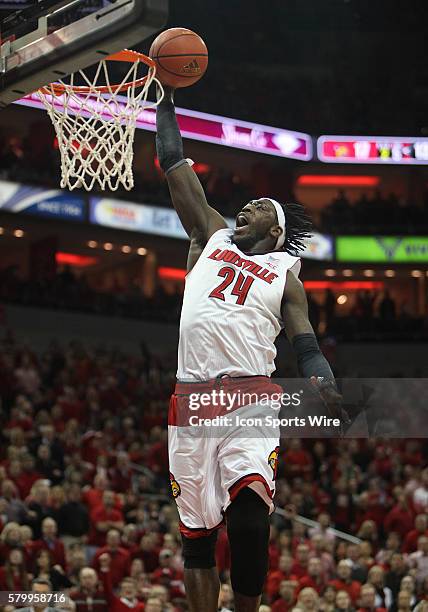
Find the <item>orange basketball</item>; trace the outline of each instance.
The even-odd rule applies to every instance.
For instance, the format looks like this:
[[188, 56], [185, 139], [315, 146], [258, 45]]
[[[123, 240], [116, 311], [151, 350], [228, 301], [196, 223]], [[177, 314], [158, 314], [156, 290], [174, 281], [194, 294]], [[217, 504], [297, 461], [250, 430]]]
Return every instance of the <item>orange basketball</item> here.
[[161, 33], [154, 41], [151, 46], [149, 54], [151, 58], [155, 60], [157, 67], [157, 76], [161, 82], [174, 88], [181, 88], [189, 86], [197, 82], [204, 74], [208, 65], [208, 52], [205, 44], [201, 37], [191, 30], [184, 28], [171, 28]]

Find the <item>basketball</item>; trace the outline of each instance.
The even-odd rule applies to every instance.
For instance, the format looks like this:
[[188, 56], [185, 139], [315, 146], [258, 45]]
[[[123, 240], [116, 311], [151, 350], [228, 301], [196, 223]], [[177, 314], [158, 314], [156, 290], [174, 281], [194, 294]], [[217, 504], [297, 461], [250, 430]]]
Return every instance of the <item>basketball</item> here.
[[163, 84], [175, 88], [181, 88], [190, 86], [197, 82], [204, 74], [208, 65], [208, 51], [204, 42], [200, 36], [191, 30], [184, 28], [171, 28], [161, 33], [154, 41], [151, 46], [149, 54], [151, 58], [155, 60], [157, 67], [157, 76]]

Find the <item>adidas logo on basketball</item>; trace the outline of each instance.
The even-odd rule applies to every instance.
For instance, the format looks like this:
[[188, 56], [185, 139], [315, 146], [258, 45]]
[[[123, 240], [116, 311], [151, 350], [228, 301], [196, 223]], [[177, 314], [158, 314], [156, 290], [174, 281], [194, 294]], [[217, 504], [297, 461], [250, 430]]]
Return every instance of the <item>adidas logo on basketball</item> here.
[[202, 71], [196, 59], [194, 59], [188, 64], [183, 66], [181, 70], [181, 72], [188, 74], [198, 74]]

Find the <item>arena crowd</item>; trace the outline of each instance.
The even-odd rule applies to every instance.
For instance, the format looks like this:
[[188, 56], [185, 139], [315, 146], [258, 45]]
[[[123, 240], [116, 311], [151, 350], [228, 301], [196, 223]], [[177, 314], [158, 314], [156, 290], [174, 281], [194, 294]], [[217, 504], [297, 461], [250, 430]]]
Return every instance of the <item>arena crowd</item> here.
[[[174, 371], [145, 350], [139, 357], [104, 348], [94, 349], [75, 343], [63, 347], [54, 342], [39, 354], [17, 341], [9, 332], [0, 344], [1, 445], [0, 458], [0, 591], [29, 590], [34, 579], [47, 583], [49, 589], [69, 593], [71, 600], [63, 609], [90, 612], [135, 610], [149, 612], [186, 612], [178, 518], [169, 490], [166, 425], [168, 398], [174, 383]], [[273, 514], [270, 545], [270, 566], [261, 612], [357, 611], [362, 612], [428, 610], [428, 473], [426, 444], [419, 440], [288, 440], [282, 441], [277, 484], [276, 506], [287, 511]], [[219, 530], [217, 558], [222, 584], [218, 610], [233, 610], [233, 595], [229, 583], [230, 563], [226, 531]], [[300, 522], [300, 516], [315, 520], [313, 528]]]

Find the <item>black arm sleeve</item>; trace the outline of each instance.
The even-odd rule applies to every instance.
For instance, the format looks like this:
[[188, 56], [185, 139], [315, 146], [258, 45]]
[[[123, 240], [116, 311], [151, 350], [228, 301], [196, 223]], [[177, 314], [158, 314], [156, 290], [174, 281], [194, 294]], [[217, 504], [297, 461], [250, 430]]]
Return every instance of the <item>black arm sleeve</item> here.
[[157, 129], [156, 142], [157, 154], [161, 168], [166, 172], [177, 166], [181, 163], [185, 162], [184, 157], [182, 140], [175, 113], [175, 108], [173, 102], [169, 99], [164, 99], [158, 106], [156, 112], [156, 119]]
[[293, 339], [292, 344], [297, 357], [299, 372], [303, 377], [308, 378], [312, 376], [320, 377], [324, 378], [326, 382], [334, 382], [334, 376], [327, 360], [322, 353], [320, 349], [315, 335], [310, 333], [305, 333], [297, 335]]

